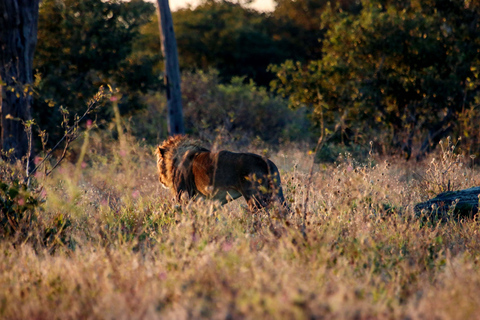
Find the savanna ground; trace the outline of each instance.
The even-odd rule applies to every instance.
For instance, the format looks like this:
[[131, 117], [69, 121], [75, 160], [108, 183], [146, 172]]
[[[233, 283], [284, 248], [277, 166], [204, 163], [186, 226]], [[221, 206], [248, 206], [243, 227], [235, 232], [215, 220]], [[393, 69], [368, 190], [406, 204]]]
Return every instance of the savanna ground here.
[[[153, 148], [126, 136], [122, 144], [104, 139], [101, 135], [92, 134], [81, 143], [88, 152], [79, 158], [64, 162], [49, 178], [37, 173], [36, 182], [38, 196], [46, 201], [16, 223], [16, 232], [4, 233], [0, 245], [0, 319], [154, 319], [158, 318], [271, 319], [337, 318], [342, 319], [475, 319], [480, 313], [480, 245], [479, 222], [475, 219], [452, 219], [445, 221], [415, 217], [412, 206], [449, 186], [459, 189], [480, 185], [480, 171], [473, 165], [474, 159], [462, 159], [453, 154], [450, 145], [421, 163], [409, 162], [371, 155], [360, 162], [345, 154], [333, 164], [317, 164], [310, 184], [307, 177], [314, 156], [299, 145], [283, 145], [278, 151], [252, 146], [241, 149], [266, 154], [277, 164], [282, 175], [284, 192], [294, 212], [284, 221], [278, 220], [275, 209], [253, 215], [246, 210], [244, 200], [240, 199], [220, 208], [208, 202], [175, 203], [169, 190], [163, 189], [157, 180]], [[3, 163], [2, 175], [21, 174], [20, 168], [9, 168]], [[14, 197], [15, 209], [25, 204], [25, 194]], [[303, 213], [306, 205], [306, 230], [302, 235]], [[235, 150], [236, 146], [220, 141], [219, 146]]]

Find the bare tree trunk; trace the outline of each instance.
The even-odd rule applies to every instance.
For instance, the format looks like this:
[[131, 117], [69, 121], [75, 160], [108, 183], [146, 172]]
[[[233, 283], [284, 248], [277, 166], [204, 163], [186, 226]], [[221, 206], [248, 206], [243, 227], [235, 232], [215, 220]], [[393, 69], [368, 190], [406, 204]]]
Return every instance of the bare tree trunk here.
[[0, 0], [0, 78], [3, 82], [2, 86], [1, 121], [1, 148], [6, 151], [14, 148], [14, 158], [20, 159], [29, 153], [29, 146], [24, 128], [23, 122], [31, 119], [32, 92], [31, 87], [33, 80], [33, 57], [37, 40], [37, 32], [39, 5], [39, 0]]
[[167, 113], [168, 131], [169, 135], [181, 134], [185, 133], [183, 118], [180, 84], [180, 73], [179, 68], [177, 46], [173, 26], [173, 22], [168, 0], [157, 0], [158, 4], [158, 10], [161, 41], [162, 52], [165, 60], [165, 74], [164, 79], [167, 92]]

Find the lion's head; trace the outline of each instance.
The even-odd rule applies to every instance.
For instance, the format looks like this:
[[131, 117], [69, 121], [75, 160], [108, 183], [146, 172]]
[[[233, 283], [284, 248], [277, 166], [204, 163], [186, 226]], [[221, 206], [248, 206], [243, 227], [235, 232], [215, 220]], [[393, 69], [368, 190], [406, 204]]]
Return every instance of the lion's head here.
[[201, 147], [198, 141], [192, 139], [182, 135], [178, 135], [170, 137], [157, 147], [155, 153], [157, 157], [157, 167], [159, 176], [159, 180], [163, 187], [167, 188], [171, 188], [173, 184], [173, 175], [174, 171], [178, 166], [185, 154], [190, 151], [202, 151], [207, 150]]

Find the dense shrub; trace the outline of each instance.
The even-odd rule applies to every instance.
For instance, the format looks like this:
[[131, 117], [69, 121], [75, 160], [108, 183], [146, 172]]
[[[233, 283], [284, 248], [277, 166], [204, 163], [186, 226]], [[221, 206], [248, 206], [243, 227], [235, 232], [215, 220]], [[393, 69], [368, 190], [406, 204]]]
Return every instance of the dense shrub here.
[[184, 112], [186, 124], [189, 132], [200, 135], [211, 134], [220, 129], [228, 132], [235, 140], [259, 136], [263, 141], [274, 143], [285, 141], [305, 139], [308, 135], [308, 125], [305, 120], [304, 109], [297, 112], [291, 111], [285, 101], [268, 93], [265, 88], [256, 86], [253, 82], [245, 83], [245, 78], [233, 78], [230, 84], [220, 84], [218, 72], [214, 71], [209, 72], [185, 73], [183, 79]]
[[[246, 143], [257, 138], [268, 143], [277, 144], [281, 142], [305, 140], [309, 138], [309, 124], [306, 117], [306, 109], [290, 110], [285, 100], [269, 93], [265, 88], [257, 86], [252, 82], [246, 83], [245, 78], [233, 78], [229, 84], [221, 84], [218, 71], [211, 70], [207, 72], [184, 72], [182, 78], [182, 85], [183, 107], [186, 131], [190, 134], [211, 140], [219, 134], [227, 135], [229, 139], [242, 143]], [[162, 95], [147, 96], [145, 100], [148, 107], [130, 118], [129, 127], [134, 135], [152, 142], [166, 136], [166, 127], [165, 100]]]
[[53, 252], [59, 246], [67, 245], [72, 246], [74, 242], [70, 237], [69, 228], [71, 224], [68, 212], [60, 212], [56, 210], [46, 213], [43, 205], [46, 201], [47, 192], [42, 184], [38, 182], [32, 175], [29, 179], [25, 179], [24, 171], [19, 162], [15, 164], [0, 159], [0, 240], [15, 245], [30, 243], [36, 248], [47, 248]]
[[[307, 105], [315, 110], [313, 119], [324, 125], [329, 131], [352, 130], [352, 142], [367, 143], [372, 140], [390, 152], [403, 152], [407, 159], [413, 156], [420, 158], [437, 146], [440, 140], [449, 135], [466, 138], [478, 135], [478, 104], [480, 88], [479, 65], [480, 39], [479, 35], [480, 7], [478, 1], [391, 1], [364, 0], [360, 11], [351, 13], [328, 6], [322, 16], [322, 24], [328, 30], [321, 45], [323, 55], [320, 59], [306, 63], [287, 61], [280, 66], [271, 68], [277, 73], [278, 79], [274, 84], [274, 89], [289, 98], [292, 107]], [[480, 149], [477, 138], [470, 139], [469, 152], [478, 156]]]

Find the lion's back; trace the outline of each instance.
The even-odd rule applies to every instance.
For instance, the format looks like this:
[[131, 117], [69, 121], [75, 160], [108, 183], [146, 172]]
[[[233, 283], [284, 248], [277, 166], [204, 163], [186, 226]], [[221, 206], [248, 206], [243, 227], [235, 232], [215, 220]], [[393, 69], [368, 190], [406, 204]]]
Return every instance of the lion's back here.
[[276, 166], [269, 160], [264, 157], [251, 153], [238, 153], [227, 151], [220, 151], [214, 155], [214, 162], [217, 164], [215, 170], [216, 179], [220, 179], [224, 183], [239, 183], [249, 179], [253, 176], [259, 178], [278, 173]]

